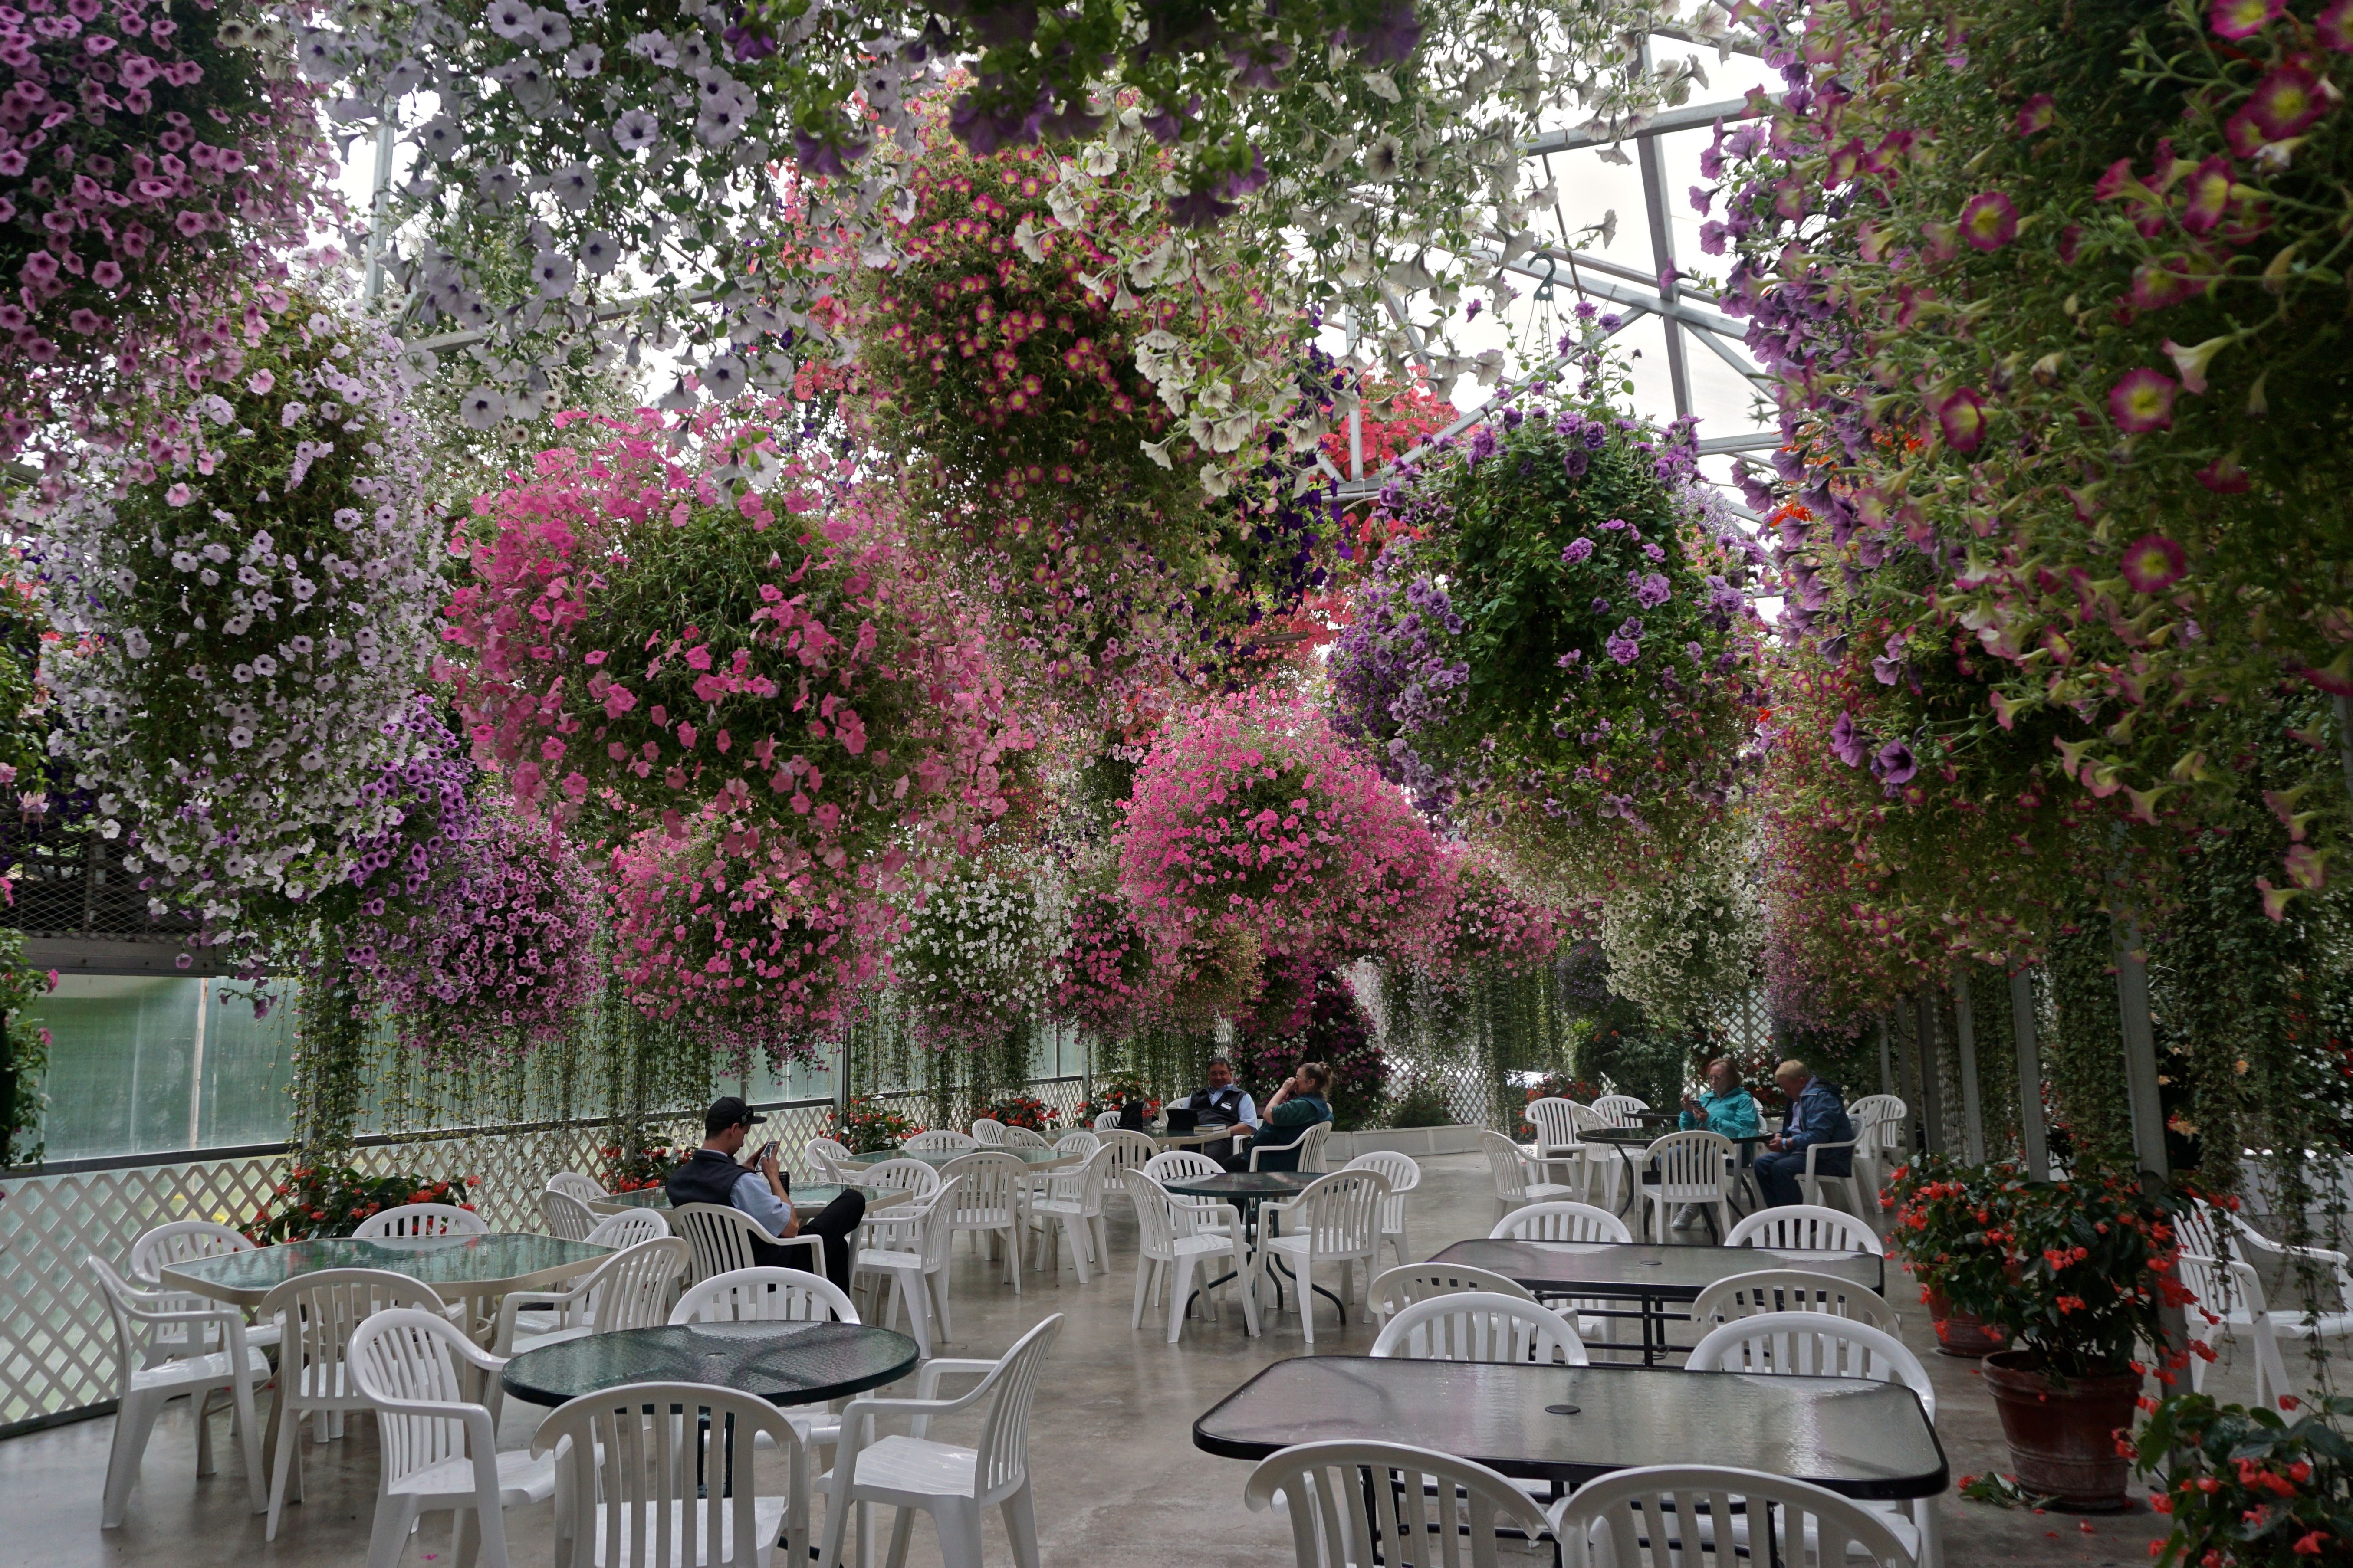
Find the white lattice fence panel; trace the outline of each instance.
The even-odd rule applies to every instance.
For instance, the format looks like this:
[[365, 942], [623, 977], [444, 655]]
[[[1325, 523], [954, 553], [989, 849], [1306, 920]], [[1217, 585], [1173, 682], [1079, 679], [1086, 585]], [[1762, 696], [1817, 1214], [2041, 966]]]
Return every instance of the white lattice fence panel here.
[[114, 1398], [117, 1375], [113, 1332], [84, 1260], [95, 1253], [121, 1268], [135, 1238], [148, 1228], [178, 1218], [202, 1218], [242, 1226], [266, 1205], [283, 1170], [282, 1160], [257, 1158], [29, 1178], [10, 1183], [0, 1213], [0, 1426], [61, 1413]]

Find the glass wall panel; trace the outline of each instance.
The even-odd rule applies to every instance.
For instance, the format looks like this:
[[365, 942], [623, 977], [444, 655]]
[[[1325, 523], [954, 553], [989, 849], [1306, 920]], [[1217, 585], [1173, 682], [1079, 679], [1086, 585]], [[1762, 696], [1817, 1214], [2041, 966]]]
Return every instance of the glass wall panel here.
[[28, 1010], [51, 1033], [49, 1068], [43, 1086], [48, 1097], [43, 1132], [47, 1159], [61, 1160], [178, 1151], [190, 1147], [191, 1123], [201, 1106], [191, 1103], [190, 1075], [194, 1056], [197, 982], [186, 979], [68, 974]]

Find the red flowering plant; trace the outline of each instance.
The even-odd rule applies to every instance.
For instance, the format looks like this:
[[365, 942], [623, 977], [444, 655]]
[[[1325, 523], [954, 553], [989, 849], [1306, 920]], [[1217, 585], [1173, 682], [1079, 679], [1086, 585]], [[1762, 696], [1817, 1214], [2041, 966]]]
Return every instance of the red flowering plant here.
[[[1759, 509], [1793, 496], [1809, 515], [1782, 535], [1779, 552], [1799, 629], [1823, 610], [1817, 585], [1908, 558], [1923, 577], [1891, 598], [1915, 647], [1962, 643], [1986, 668], [1980, 711], [2004, 732], [2036, 723], [2053, 786], [2154, 822], [2161, 803], [2217, 805], [2234, 786], [2232, 729], [2288, 681], [2353, 694], [2353, 605], [2334, 565], [2348, 555], [2345, 451], [2307, 439], [2341, 409], [2343, 252], [2353, 38], [2337, 5], [2009, 1], [1972, 8], [1965, 41], [1941, 4], [1895, 0], [1859, 9], [1746, 3], [1738, 12], [1783, 58], [1788, 98], [1760, 121], [1727, 122], [1703, 160], [1704, 250], [1732, 252], [1724, 308], [1752, 321], [1747, 343], [1777, 378], [1787, 448], [1748, 493]], [[2320, 814], [2299, 827], [2264, 886], [2272, 910], [2324, 886], [2343, 814]]]
[[412, 1204], [441, 1204], [471, 1211], [475, 1207], [468, 1194], [481, 1179], [471, 1175], [459, 1180], [429, 1180], [408, 1174], [367, 1175], [350, 1166], [298, 1165], [272, 1191], [273, 1201], [258, 1209], [243, 1233], [259, 1247], [302, 1239], [350, 1237], [364, 1220], [385, 1210]]
[[[2171, 1521], [2168, 1535], [2150, 1548], [2158, 1568], [2281, 1568], [2353, 1563], [2353, 1399], [2331, 1395], [2306, 1407], [2290, 1422], [2278, 1410], [2220, 1404], [2210, 1394], [2177, 1394], [2156, 1404], [2137, 1436], [2137, 1471], [2154, 1479], [2152, 1508]], [[2290, 1395], [2280, 1400], [2283, 1409], [2295, 1413], [2302, 1402]]]
[[1140, 1105], [1145, 1121], [1149, 1121], [1159, 1116], [1162, 1101], [1138, 1073], [1116, 1072], [1094, 1077], [1090, 1095], [1082, 1100], [1074, 1115], [1074, 1125], [1091, 1127], [1095, 1118], [1107, 1111], [1117, 1111], [1131, 1104]]
[[1136, 774], [1120, 850], [1120, 880], [1138, 927], [1167, 954], [1226, 928], [1254, 937], [1258, 948], [1328, 964], [1375, 952], [1403, 958], [1429, 953], [1444, 932], [1451, 880], [1435, 839], [1397, 791], [1347, 752], [1319, 713], [1281, 692], [1246, 692], [1208, 701], [1164, 728]]
[[15, 453], [62, 415], [80, 431], [112, 418], [121, 374], [170, 374], [181, 358], [210, 352], [223, 293], [242, 283], [285, 276], [281, 258], [337, 218], [330, 147], [320, 132], [318, 93], [297, 78], [290, 53], [239, 47], [244, 26], [208, 0], [180, 8], [147, 0], [25, 0], [0, 12], [0, 62], [13, 78], [0, 99], [0, 280], [12, 294], [0, 297], [0, 457]]
[[[2063, 1379], [2144, 1368], [2140, 1347], [2145, 1345], [2165, 1363], [2156, 1373], [2166, 1384], [2187, 1355], [2168, 1343], [2163, 1313], [2167, 1306], [2187, 1306], [2195, 1297], [2173, 1272], [2179, 1247], [2174, 1222], [2190, 1202], [2183, 1192], [2131, 1176], [2086, 1169], [2065, 1184], [2002, 1180], [1997, 1204], [1983, 1200], [1966, 1214], [1968, 1224], [1982, 1211], [1992, 1223], [1979, 1226], [1974, 1244], [1957, 1231], [1957, 1247], [1947, 1247], [1938, 1284], [1954, 1307], [2011, 1336], [2014, 1348], [2032, 1353], [2041, 1370]], [[1936, 1202], [1947, 1215], [1955, 1200], [1940, 1194]]]
[[1957, 1280], [1959, 1296], [1974, 1300], [2000, 1292], [2010, 1280], [2011, 1268], [2006, 1249], [2014, 1237], [2014, 1210], [2027, 1183], [2017, 1166], [2000, 1163], [1970, 1165], [1934, 1152], [1921, 1152], [1893, 1170], [1878, 1202], [1894, 1215], [1885, 1238], [1890, 1254], [1903, 1260], [1927, 1302], [1934, 1293], [1955, 1299]]
[[611, 1145], [599, 1150], [605, 1163], [607, 1190], [617, 1193], [638, 1191], [664, 1185], [670, 1174], [691, 1156], [691, 1150], [649, 1145], [626, 1146]]
[[458, 658], [444, 664], [479, 754], [502, 770], [525, 813], [548, 813], [612, 849], [621, 906], [618, 963], [638, 1003], [668, 1017], [688, 1005], [727, 1020], [737, 1049], [802, 1050], [807, 1029], [838, 1017], [850, 986], [871, 976], [899, 921], [889, 900], [939, 876], [1006, 808], [1000, 763], [1029, 743], [974, 635], [918, 584], [887, 506], [806, 441], [807, 428], [788, 408], [760, 406], [671, 428], [652, 414], [614, 423], [614, 438], [592, 452], [543, 452], [532, 479], [477, 501], [477, 528], [451, 547], [468, 556], [473, 578], [451, 597], [445, 637]]
[[[892, 268], [859, 273], [848, 321], [860, 341], [860, 368], [878, 434], [903, 457], [914, 500], [908, 524], [929, 552], [989, 606], [1010, 660], [1067, 692], [1150, 677], [1253, 616], [1290, 608], [1293, 584], [1262, 604], [1244, 590], [1244, 549], [1278, 524], [1298, 539], [1322, 520], [1307, 510], [1271, 508], [1248, 517], [1228, 493], [1230, 469], [1253, 470], [1267, 459], [1268, 396], [1285, 408], [1302, 398], [1284, 371], [1280, 313], [1256, 274], [1219, 251], [1215, 236], [1181, 240], [1148, 199], [1170, 161], [1146, 145], [1130, 161], [1090, 155], [1087, 169], [1031, 145], [981, 158], [960, 146], [935, 109], [922, 116], [923, 150], [907, 175], [911, 205], [891, 226], [902, 255]], [[1274, 463], [1288, 495], [1292, 467]]]
[[851, 1098], [834, 1110], [828, 1134], [856, 1153], [867, 1153], [897, 1147], [925, 1129], [877, 1098], [861, 1096]]
[[1058, 1130], [1060, 1114], [1059, 1109], [1029, 1095], [1015, 1093], [1000, 1096], [975, 1108], [972, 1120], [993, 1119], [1008, 1128], [1018, 1127], [1043, 1134], [1050, 1134]]

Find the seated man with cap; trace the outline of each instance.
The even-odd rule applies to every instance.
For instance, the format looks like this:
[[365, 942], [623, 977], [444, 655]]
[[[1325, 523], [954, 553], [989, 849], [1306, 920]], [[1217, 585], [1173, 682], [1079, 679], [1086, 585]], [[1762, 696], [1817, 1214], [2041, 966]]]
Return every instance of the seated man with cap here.
[[[850, 1285], [853, 1238], [865, 1213], [865, 1198], [854, 1189], [844, 1192], [805, 1225], [798, 1224], [772, 1146], [763, 1151], [756, 1164], [738, 1163], [751, 1127], [764, 1121], [740, 1099], [729, 1095], [713, 1101], [705, 1115], [706, 1137], [702, 1146], [670, 1173], [665, 1186], [671, 1206], [698, 1203], [733, 1206], [777, 1237], [813, 1235], [822, 1239], [827, 1278], [846, 1292]], [[755, 1260], [763, 1266], [798, 1268], [807, 1264], [806, 1248], [785, 1248], [754, 1243]]]
[[[1195, 1113], [1197, 1131], [1231, 1128], [1238, 1138], [1254, 1134], [1259, 1126], [1259, 1116], [1251, 1095], [1236, 1082], [1230, 1061], [1223, 1057], [1213, 1057], [1207, 1065], [1208, 1087], [1197, 1091], [1180, 1105]], [[1219, 1140], [1202, 1145], [1202, 1153], [1235, 1170], [1246, 1168], [1246, 1156], [1236, 1157], [1234, 1140]]]

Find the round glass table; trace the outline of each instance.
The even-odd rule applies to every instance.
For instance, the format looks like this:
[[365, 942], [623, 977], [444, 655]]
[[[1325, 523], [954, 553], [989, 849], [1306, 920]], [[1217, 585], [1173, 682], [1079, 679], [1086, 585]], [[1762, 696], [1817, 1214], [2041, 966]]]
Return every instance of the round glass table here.
[[508, 1362], [501, 1373], [501, 1387], [512, 1396], [543, 1405], [558, 1405], [573, 1398], [635, 1382], [680, 1382], [715, 1384], [786, 1405], [819, 1404], [887, 1384], [914, 1371], [920, 1359], [914, 1340], [891, 1330], [829, 1321], [744, 1321], [671, 1325], [595, 1334], [524, 1352]]

